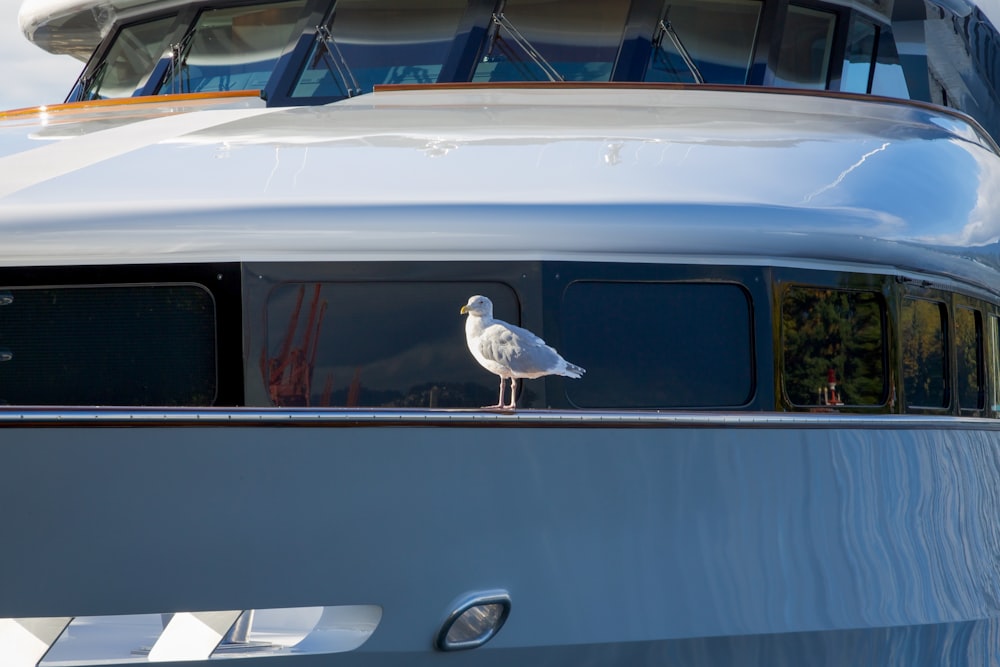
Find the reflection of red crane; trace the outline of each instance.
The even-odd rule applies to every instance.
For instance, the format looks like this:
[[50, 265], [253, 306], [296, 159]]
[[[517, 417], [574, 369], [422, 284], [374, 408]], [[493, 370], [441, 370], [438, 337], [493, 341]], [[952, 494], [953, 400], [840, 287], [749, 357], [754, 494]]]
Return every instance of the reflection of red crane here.
[[[320, 302], [321, 285], [316, 283], [301, 343], [293, 348], [294, 341], [297, 336], [299, 318], [305, 294], [305, 285], [300, 286], [295, 306], [290, 317], [280, 351], [276, 357], [265, 359], [266, 347], [262, 354], [261, 369], [267, 380], [269, 393], [272, 404], [279, 406], [309, 406], [311, 402], [311, 382], [317, 354], [319, 335], [327, 305], [326, 301]], [[327, 378], [326, 387], [332, 386], [332, 378]]]

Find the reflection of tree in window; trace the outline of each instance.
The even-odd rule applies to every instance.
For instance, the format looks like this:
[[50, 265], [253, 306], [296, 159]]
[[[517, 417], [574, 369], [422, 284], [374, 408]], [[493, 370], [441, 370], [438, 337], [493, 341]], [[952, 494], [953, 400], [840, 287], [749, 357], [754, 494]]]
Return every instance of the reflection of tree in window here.
[[947, 405], [945, 376], [946, 368], [945, 363], [944, 304], [923, 300], [905, 299], [901, 309], [901, 325], [904, 390], [908, 405], [939, 407]]
[[873, 292], [807, 288], [791, 288], [785, 295], [782, 308], [785, 389], [791, 402], [798, 405], [844, 404], [849, 405], [869, 405], [882, 403], [885, 395], [883, 312], [881, 297]]
[[957, 308], [955, 312], [955, 327], [957, 360], [959, 405], [964, 409], [975, 410], [982, 409], [984, 403], [980, 380], [980, 369], [982, 365], [981, 345], [982, 335], [982, 323], [981, 316], [978, 312], [968, 308]]

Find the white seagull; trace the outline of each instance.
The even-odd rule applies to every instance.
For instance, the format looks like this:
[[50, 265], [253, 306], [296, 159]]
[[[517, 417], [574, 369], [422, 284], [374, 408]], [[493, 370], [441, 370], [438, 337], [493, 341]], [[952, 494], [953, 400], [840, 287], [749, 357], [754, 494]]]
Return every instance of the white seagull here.
[[[568, 362], [533, 332], [493, 318], [493, 305], [490, 299], [484, 296], [472, 296], [460, 312], [468, 315], [465, 328], [468, 347], [473, 356], [484, 368], [500, 377], [499, 400], [496, 405], [486, 407], [514, 410], [516, 406], [516, 384], [518, 378], [535, 378], [555, 374], [579, 379], [586, 370]], [[504, 384], [506, 378], [510, 378], [511, 390], [510, 404], [504, 404]]]

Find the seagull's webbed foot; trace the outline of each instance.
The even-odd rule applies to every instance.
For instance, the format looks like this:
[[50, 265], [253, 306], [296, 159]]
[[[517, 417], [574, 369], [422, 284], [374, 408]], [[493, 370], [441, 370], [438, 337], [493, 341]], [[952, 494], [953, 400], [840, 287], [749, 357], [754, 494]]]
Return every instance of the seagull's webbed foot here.
[[500, 378], [499, 393], [498, 403], [493, 405], [487, 406], [483, 406], [482, 410], [483, 409], [498, 410], [504, 410], [508, 409], [504, 402], [504, 384], [505, 378], [501, 376]]

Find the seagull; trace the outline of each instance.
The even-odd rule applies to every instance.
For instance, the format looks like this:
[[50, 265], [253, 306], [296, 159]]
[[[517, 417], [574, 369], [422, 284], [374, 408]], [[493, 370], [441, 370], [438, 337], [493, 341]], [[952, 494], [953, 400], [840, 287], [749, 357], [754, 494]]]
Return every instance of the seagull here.
[[[516, 409], [516, 384], [518, 378], [536, 378], [554, 374], [579, 379], [586, 369], [568, 362], [540, 338], [531, 332], [493, 317], [493, 305], [490, 299], [476, 294], [459, 310], [463, 314], [468, 314], [465, 327], [467, 343], [471, 354], [484, 368], [500, 377], [499, 400], [496, 405], [485, 407], [512, 410]], [[504, 404], [504, 384], [506, 378], [510, 378], [511, 390], [510, 404]]]

